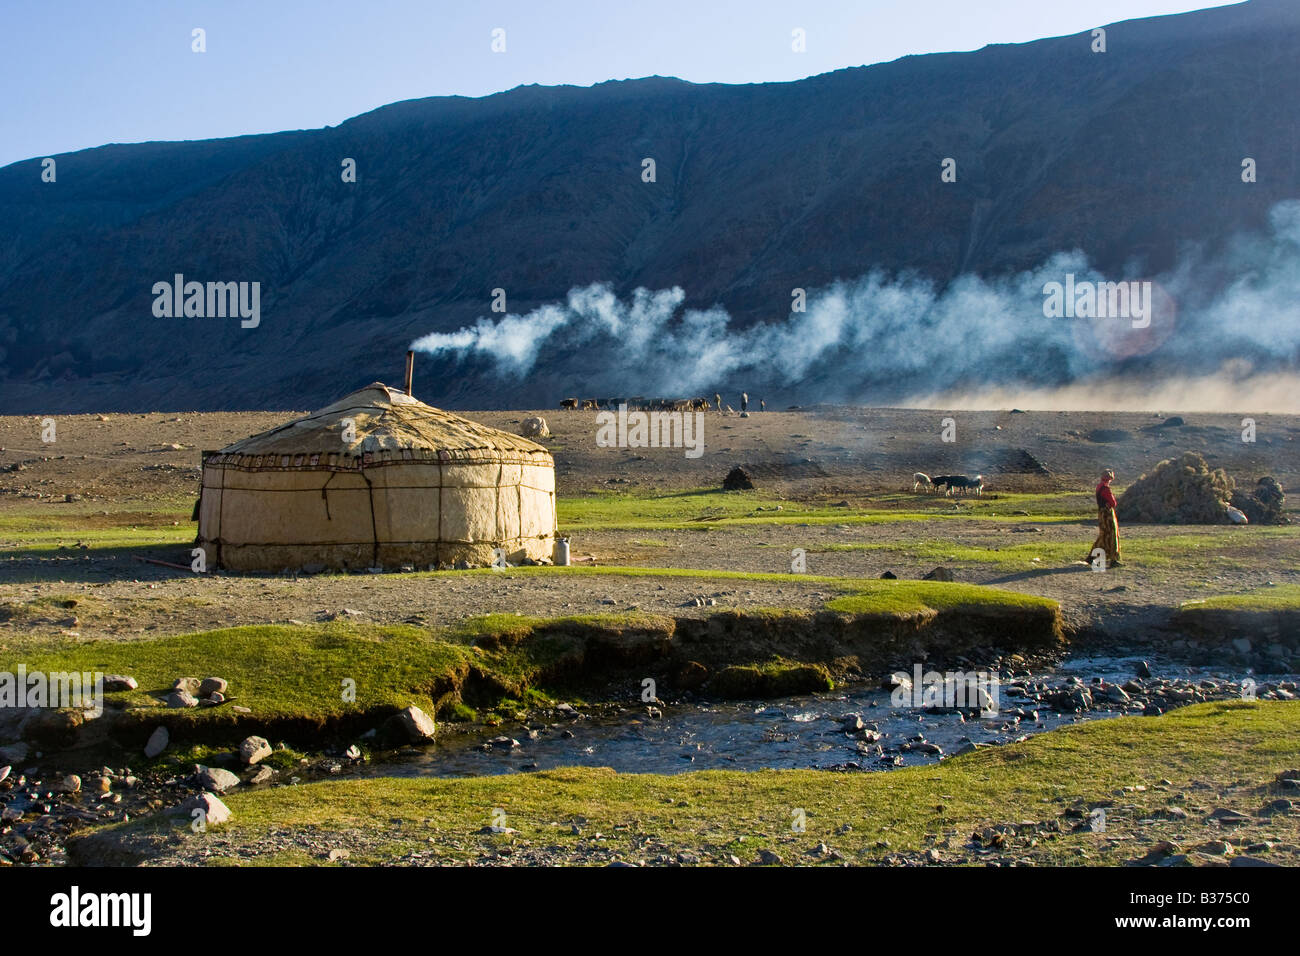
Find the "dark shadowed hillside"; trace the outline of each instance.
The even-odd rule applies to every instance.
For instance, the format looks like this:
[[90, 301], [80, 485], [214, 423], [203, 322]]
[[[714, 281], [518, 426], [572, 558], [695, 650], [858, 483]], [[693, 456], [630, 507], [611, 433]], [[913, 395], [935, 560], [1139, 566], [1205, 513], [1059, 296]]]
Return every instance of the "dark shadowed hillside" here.
[[[57, 157], [57, 183], [41, 183], [39, 157], [0, 169], [0, 406], [6, 412], [314, 407], [371, 380], [399, 381], [403, 349], [420, 334], [459, 329], [489, 313], [491, 289], [505, 288], [512, 314], [563, 298], [570, 288], [607, 280], [618, 293], [681, 286], [690, 307], [724, 306], [739, 325], [785, 319], [793, 286], [813, 288], [876, 270], [914, 270], [942, 283], [964, 273], [1003, 274], [1033, 267], [1058, 251], [1080, 249], [1101, 269], [1169, 270], [1186, 246], [1264, 228], [1271, 208], [1300, 194], [1300, 3], [1254, 0], [1239, 6], [1110, 26], [1106, 54], [1092, 53], [1088, 34], [848, 69], [794, 83], [740, 86], [696, 85], [659, 77], [582, 88], [521, 88], [485, 99], [433, 98], [392, 104], [328, 129], [200, 142], [112, 145]], [[585, 391], [580, 362], [543, 362], [524, 385], [504, 384], [478, 365], [439, 358], [420, 362], [417, 394], [428, 402], [455, 407], [533, 407]], [[154, 318], [152, 285], [177, 273], [188, 279], [261, 282], [261, 325], [241, 330], [238, 319]], [[958, 182], [940, 183], [942, 158], [957, 158]], [[1258, 160], [1259, 183], [1241, 183], [1241, 160]], [[641, 182], [642, 158], [657, 160], [657, 183]], [[357, 160], [357, 183], [341, 182], [340, 161]]]

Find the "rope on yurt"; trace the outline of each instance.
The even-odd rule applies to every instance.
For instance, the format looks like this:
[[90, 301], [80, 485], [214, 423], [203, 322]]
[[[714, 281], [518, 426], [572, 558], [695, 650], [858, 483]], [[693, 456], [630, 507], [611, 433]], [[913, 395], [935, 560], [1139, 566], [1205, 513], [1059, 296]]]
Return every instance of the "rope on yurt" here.
[[[332, 517], [328, 503], [327, 490], [328, 485], [338, 473], [337, 471], [332, 471], [326, 481], [321, 487], [321, 497], [325, 504], [325, 508], [327, 519], [332, 521]], [[372, 506], [372, 518], [373, 516], [373, 504]]]
[[379, 546], [373, 496], [373, 486], [370, 479], [364, 474], [364, 464], [360, 470], [360, 475], [367, 485], [370, 508], [370, 512], [372, 520], [372, 558], [371, 567], [379, 565], [378, 556]]

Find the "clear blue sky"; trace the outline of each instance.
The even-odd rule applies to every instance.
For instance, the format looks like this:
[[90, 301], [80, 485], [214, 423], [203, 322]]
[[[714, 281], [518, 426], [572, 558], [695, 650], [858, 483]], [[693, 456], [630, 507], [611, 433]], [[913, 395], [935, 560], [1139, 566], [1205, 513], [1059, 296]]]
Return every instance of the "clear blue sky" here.
[[[908, 54], [975, 49], [993, 42], [1016, 42], [1074, 33], [1113, 21], [1226, 5], [1222, 0], [723, 0], [447, 0], [3, 0], [0, 17], [0, 164], [109, 143], [206, 138], [330, 125], [393, 101], [441, 94], [484, 95], [528, 83], [577, 85], [656, 74], [731, 83], [791, 80], [844, 67], [886, 61]], [[207, 31], [207, 53], [191, 53], [191, 29]], [[807, 53], [791, 52], [791, 30], [806, 29]], [[491, 53], [491, 30], [506, 29], [506, 53]]]

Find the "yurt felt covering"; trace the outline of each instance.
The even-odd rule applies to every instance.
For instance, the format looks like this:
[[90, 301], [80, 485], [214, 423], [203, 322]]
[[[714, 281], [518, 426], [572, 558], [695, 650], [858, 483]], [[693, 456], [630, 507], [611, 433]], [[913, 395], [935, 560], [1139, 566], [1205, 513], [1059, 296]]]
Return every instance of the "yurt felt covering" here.
[[554, 462], [544, 447], [526, 438], [476, 423], [422, 403], [397, 390], [376, 382], [317, 412], [233, 444], [204, 459], [198, 536], [209, 564], [235, 570], [276, 570], [314, 566], [335, 569], [492, 563], [496, 549], [503, 549], [509, 562], [551, 558], [556, 528]]

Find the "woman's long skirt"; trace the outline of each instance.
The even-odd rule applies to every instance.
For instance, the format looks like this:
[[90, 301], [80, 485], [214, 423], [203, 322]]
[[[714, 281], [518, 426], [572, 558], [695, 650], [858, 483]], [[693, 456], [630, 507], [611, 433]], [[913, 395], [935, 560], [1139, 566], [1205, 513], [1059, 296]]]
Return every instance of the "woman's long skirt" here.
[[1105, 553], [1108, 566], [1119, 564], [1121, 560], [1117, 518], [1114, 508], [1102, 507], [1099, 511], [1099, 533], [1090, 550], [1088, 560], [1091, 564], [1094, 560], [1094, 552], [1099, 549]]

